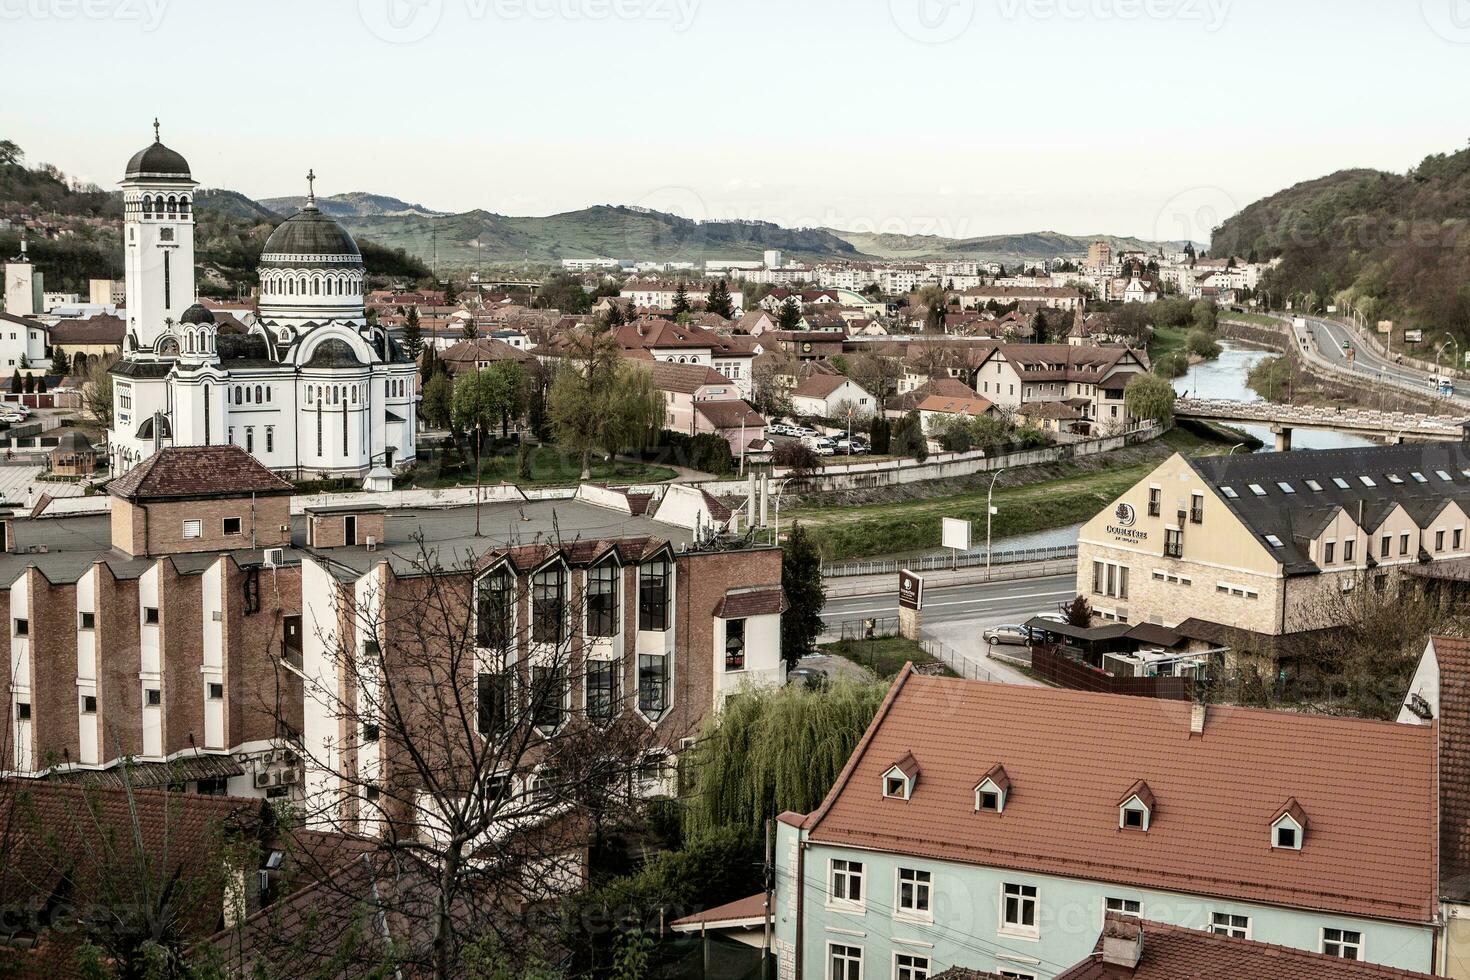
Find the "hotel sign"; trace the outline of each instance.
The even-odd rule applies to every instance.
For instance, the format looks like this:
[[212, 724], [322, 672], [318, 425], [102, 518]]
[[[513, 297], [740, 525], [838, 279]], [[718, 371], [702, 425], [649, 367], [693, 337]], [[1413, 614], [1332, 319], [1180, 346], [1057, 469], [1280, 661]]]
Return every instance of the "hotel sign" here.
[[1106, 533], [1120, 542], [1135, 544], [1148, 540], [1148, 532], [1135, 528], [1137, 517], [1134, 505], [1124, 502], [1118, 504], [1112, 514], [1112, 522], [1106, 525]]
[[917, 611], [922, 609], [923, 591], [923, 581], [922, 577], [908, 570], [901, 570], [899, 574], [899, 603], [901, 607]]

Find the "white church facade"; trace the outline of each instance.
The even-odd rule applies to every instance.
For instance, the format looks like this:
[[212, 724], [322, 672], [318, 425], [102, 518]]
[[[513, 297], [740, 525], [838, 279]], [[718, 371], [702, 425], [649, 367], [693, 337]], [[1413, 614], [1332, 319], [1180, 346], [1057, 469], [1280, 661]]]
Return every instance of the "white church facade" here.
[[246, 332], [217, 329], [213, 314], [195, 300], [193, 181], [186, 159], [156, 140], [130, 160], [122, 185], [125, 211], [126, 331], [123, 356], [112, 368], [114, 415], [108, 451], [111, 475], [121, 475], [162, 447], [234, 443], [283, 476], [296, 479], [372, 477], [373, 486], [384, 486], [388, 473], [414, 461], [417, 408], [416, 366], [382, 328], [369, 326], [364, 311], [365, 269], [357, 244], [343, 228], [315, 207], [313, 193], [305, 208], [276, 227], [264, 248], [259, 265], [260, 289], [257, 314], [246, 317]]

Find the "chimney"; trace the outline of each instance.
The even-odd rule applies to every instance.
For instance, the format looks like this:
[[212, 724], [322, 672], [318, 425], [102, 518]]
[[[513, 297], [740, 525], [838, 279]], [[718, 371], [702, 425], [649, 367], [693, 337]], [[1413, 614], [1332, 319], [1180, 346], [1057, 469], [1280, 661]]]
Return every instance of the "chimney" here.
[[1191, 703], [1190, 728], [1190, 734], [1193, 736], [1202, 735], [1205, 727], [1207, 707], [1204, 703]]
[[1103, 937], [1102, 960], [1104, 964], [1132, 970], [1137, 969], [1142, 957], [1144, 939], [1143, 934], [1143, 927], [1141, 922], [1120, 917], [1110, 917], [1105, 926]]

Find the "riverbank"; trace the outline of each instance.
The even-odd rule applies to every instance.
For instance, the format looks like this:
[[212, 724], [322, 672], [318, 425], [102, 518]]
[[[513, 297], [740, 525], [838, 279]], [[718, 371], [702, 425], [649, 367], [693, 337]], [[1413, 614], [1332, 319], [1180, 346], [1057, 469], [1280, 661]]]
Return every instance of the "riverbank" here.
[[[807, 527], [826, 562], [912, 552], [939, 547], [942, 516], [971, 520], [976, 545], [983, 543], [990, 473], [958, 481], [945, 481], [825, 495], [800, 504], [787, 513]], [[1175, 452], [1204, 455], [1228, 452], [1232, 444], [1175, 428], [1148, 444], [1078, 461], [1006, 471], [996, 481], [991, 537], [999, 538], [1069, 526], [1092, 516]]]

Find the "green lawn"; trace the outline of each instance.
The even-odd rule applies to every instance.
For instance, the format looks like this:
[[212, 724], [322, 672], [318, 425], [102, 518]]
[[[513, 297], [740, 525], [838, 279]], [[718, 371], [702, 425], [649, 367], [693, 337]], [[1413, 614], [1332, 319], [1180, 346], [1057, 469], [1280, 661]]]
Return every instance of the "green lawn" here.
[[[539, 446], [532, 450], [530, 460], [530, 478], [519, 476], [517, 455], [513, 453], [503, 453], [484, 457], [481, 468], [481, 482], [487, 486], [504, 482], [526, 487], [546, 487], [576, 485], [580, 480], [581, 464], [579, 458], [561, 453], [553, 446]], [[445, 464], [442, 456], [436, 454], [419, 464], [412, 473], [400, 478], [396, 485], [402, 488], [444, 489], [459, 486], [473, 486], [475, 482], [473, 458], [462, 462], [455, 455]], [[664, 482], [672, 479], [678, 474], [670, 468], [621, 458], [608, 462], [594, 455], [591, 468], [591, 482], [621, 485]]]
[[1222, 322], [1232, 321], [1278, 329], [1281, 325], [1281, 320], [1261, 314], [1225, 312], [1220, 314], [1219, 319]]
[[[907, 661], [919, 666], [938, 663], [937, 659], [925, 652], [918, 642], [900, 637], [890, 637], [872, 640], [841, 641], [820, 647], [822, 652], [850, 660], [873, 671], [881, 681], [895, 677]], [[946, 670], [953, 677], [953, 672]]]
[[1148, 345], [1147, 350], [1150, 360], [1155, 361], [1160, 357], [1178, 350], [1185, 350], [1188, 328], [1158, 327], [1154, 330]]
[[[987, 490], [978, 488], [946, 496], [864, 506], [841, 505], [826, 507], [807, 505], [792, 511], [792, 517], [807, 527], [827, 562], [939, 547], [942, 516], [971, 520], [977, 547], [983, 542], [986, 514]], [[993, 500], [999, 512], [993, 519], [992, 534], [996, 538], [1060, 527], [1087, 520], [1158, 466], [1156, 460], [1108, 469], [1086, 468], [1069, 464], [1058, 468], [1065, 475], [1040, 482], [996, 489]], [[1226, 451], [1227, 447], [1174, 428], [1157, 443], [1181, 452], [1206, 454]]]

